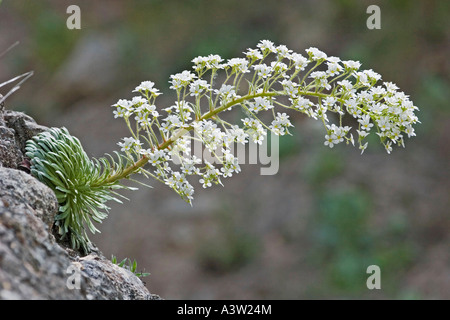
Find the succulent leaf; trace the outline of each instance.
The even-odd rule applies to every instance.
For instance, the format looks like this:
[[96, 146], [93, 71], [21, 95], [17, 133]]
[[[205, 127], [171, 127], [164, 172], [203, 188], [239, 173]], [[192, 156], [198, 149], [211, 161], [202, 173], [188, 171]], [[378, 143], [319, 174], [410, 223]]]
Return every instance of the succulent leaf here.
[[30, 158], [32, 175], [55, 191], [59, 206], [59, 213], [55, 219], [55, 224], [62, 239], [68, 238], [73, 249], [81, 249], [87, 254], [90, 250], [90, 241], [87, 235], [86, 228], [92, 233], [99, 232], [92, 222], [100, 223], [107, 217], [109, 208], [106, 204], [107, 201], [114, 200], [120, 202], [117, 198], [118, 193], [112, 190], [121, 189], [134, 189], [121, 184], [117, 181], [111, 182], [105, 181], [110, 175], [119, 173], [130, 160], [117, 153], [117, 163], [111, 155], [98, 159], [90, 159], [87, 155], [78, 139], [70, 134], [66, 128], [52, 128], [47, 131], [39, 134], [28, 141], [26, 145], [26, 155]]

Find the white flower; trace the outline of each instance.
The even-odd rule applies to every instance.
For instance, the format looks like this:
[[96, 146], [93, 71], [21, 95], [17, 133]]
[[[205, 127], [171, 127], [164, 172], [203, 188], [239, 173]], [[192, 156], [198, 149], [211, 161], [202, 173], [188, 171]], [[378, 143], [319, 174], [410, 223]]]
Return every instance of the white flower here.
[[348, 141], [347, 139], [347, 145], [349, 140], [350, 142], [354, 147], [355, 143], [354, 145], [354, 139], [353, 134], [350, 134], [350, 137]]
[[388, 118], [384, 117], [383, 117], [379, 119], [378, 118], [377, 124], [378, 126], [382, 131], [389, 130], [391, 126]]
[[202, 185], [203, 188], [211, 187], [212, 186], [211, 181], [212, 180], [208, 179], [205, 177], [206, 178], [199, 179], [199, 181]]
[[292, 51], [293, 50], [288, 49], [287, 46], [283, 45], [280, 45], [276, 47], [275, 50], [279, 58], [282, 59], [288, 57]]
[[327, 55], [325, 53], [314, 47], [310, 47], [310, 48], [306, 50], [311, 60], [316, 61], [320, 60], [328, 58], [327, 57]]
[[176, 101], [174, 106], [173, 104], [172, 108], [177, 111], [176, 112], [181, 114], [182, 113], [188, 113], [193, 112], [193, 110], [191, 106], [190, 106], [188, 102], [184, 101], [179, 101], [181, 102]]
[[118, 142], [118, 144], [121, 148], [121, 152], [122, 151], [128, 152], [133, 150], [134, 149], [138, 152], [136, 153], [140, 153], [140, 151], [142, 143], [138, 140], [135, 139], [131, 137], [127, 137], [129, 138], [122, 138], [123, 142]]
[[298, 110], [301, 111], [305, 111], [305, 110], [310, 108], [313, 104], [309, 99], [305, 98], [300, 96], [300, 97], [295, 98], [294, 100], [290, 99], [293, 108]]
[[289, 119], [289, 115], [288, 115], [285, 113], [281, 113], [277, 112], [277, 117], [276, 115], [275, 121], [276, 121], [282, 125], [284, 127], [291, 127], [293, 126], [290, 121]]
[[247, 133], [252, 140], [256, 143], [261, 144], [267, 134], [267, 132], [262, 125], [258, 120], [246, 118], [241, 120], [243, 121], [245, 126], [249, 128], [247, 131]]
[[322, 71], [314, 71], [316, 72], [312, 72], [309, 77], [314, 79], [318, 85], [320, 87], [324, 88], [328, 90], [332, 87], [328, 83], [327, 76], [326, 72]]
[[194, 81], [190, 84], [190, 95], [193, 96], [198, 96], [205, 90], [209, 90], [210, 85], [204, 80], [199, 79]]
[[148, 161], [152, 166], [156, 166], [161, 164], [164, 162], [169, 160], [170, 158], [165, 152], [164, 150], [157, 150], [145, 149], [147, 150], [141, 149], [140, 153], [144, 155], [149, 159]]
[[154, 88], [154, 82], [150, 81], [144, 81], [132, 91], [135, 92], [145, 92], [143, 93], [149, 92], [155, 97], [160, 95], [161, 94], [157, 88]]
[[240, 172], [240, 167], [238, 163], [238, 159], [232, 154], [231, 153], [229, 149], [222, 149], [223, 155], [223, 163], [224, 161], [223, 167], [219, 170], [222, 172], [222, 176], [225, 177], [231, 177], [233, 172]]
[[370, 93], [375, 96], [381, 96], [385, 94], [386, 93], [386, 89], [381, 86], [376, 86], [378, 87], [373, 87], [370, 89]]
[[265, 64], [257, 64], [259, 65], [254, 65], [253, 67], [259, 77], [265, 78], [269, 77], [271, 73], [274, 70], [269, 66], [268, 66]]
[[268, 40], [261, 40], [259, 44], [258, 42], [257, 48], [258, 47], [264, 55], [265, 54], [272, 52], [276, 52], [276, 49], [273, 42]]
[[239, 58], [231, 58], [233, 59], [229, 59], [227, 65], [232, 68], [233, 72], [240, 73], [247, 73], [251, 71], [248, 68], [248, 61], [247, 59]]
[[[363, 105], [367, 104], [371, 104], [374, 102], [373, 99], [373, 95], [369, 92], [366, 90], [359, 92], [356, 97], [356, 99], [358, 103]], [[366, 76], [364, 75], [363, 75], [364, 77]]]
[[376, 135], [378, 135], [381, 139], [382, 140], [387, 137], [387, 132], [385, 131], [380, 131], [382, 132], [377, 132]]
[[344, 92], [347, 92], [352, 90], [353, 89], [353, 85], [350, 81], [346, 80], [341, 80], [343, 81], [338, 81], [337, 84], [341, 86]]
[[370, 123], [370, 116], [368, 115], [363, 115], [360, 120], [359, 118], [358, 121], [360, 124], [362, 129], [365, 130], [370, 130], [372, 126], [373, 128], [373, 123]]
[[334, 148], [333, 147], [336, 142], [336, 136], [334, 134], [328, 135], [329, 134], [325, 135], [325, 140], [324, 144], [325, 146], [329, 146], [330, 148]]
[[342, 61], [341, 60], [341, 59], [337, 57], [331, 56], [329, 57], [327, 57], [327, 64], [331, 63], [332, 64], [336, 64]]
[[262, 145], [262, 143], [264, 139], [264, 135], [262, 134], [257, 134], [253, 135], [253, 142], [258, 144], [261, 145]]
[[120, 99], [117, 103], [112, 105], [112, 107], [114, 107], [117, 109], [113, 111], [114, 117], [115, 118], [122, 118], [130, 116], [130, 115], [132, 112], [132, 105], [131, 101], [123, 99]]
[[194, 64], [194, 69], [197, 71], [204, 69], [204, 68], [209, 69], [213, 69], [213, 68], [217, 69], [222, 68], [221, 62], [224, 60], [218, 55], [215, 55], [211, 54], [207, 56], [200, 56], [193, 59], [192, 61]]
[[327, 77], [327, 76], [326, 72], [322, 71], [316, 71], [312, 72], [309, 76], [311, 78], [315, 80], [324, 79], [328, 78]]
[[366, 149], [368, 145], [368, 143], [367, 141], [364, 145], [360, 145], [359, 149], [361, 150], [361, 156], [363, 154]]
[[276, 134], [279, 135], [284, 135], [287, 128], [293, 126], [289, 120], [289, 116], [285, 113], [280, 113], [278, 112], [276, 117], [272, 122], [269, 128]]
[[175, 127], [181, 127], [183, 123], [182, 122], [178, 115], [170, 115], [164, 119], [166, 123], [168, 123], [170, 128]]
[[402, 141], [403, 136], [401, 134], [399, 129], [395, 127], [393, 129], [392, 127], [390, 138], [394, 143], [397, 143], [398, 141]]
[[363, 139], [368, 135], [370, 134], [366, 131], [362, 130], [357, 130], [358, 136], [359, 134], [360, 139]]
[[377, 73], [370, 69], [369, 70], [365, 70], [363, 71], [366, 76], [367, 76], [368, 80], [374, 82], [374, 83], [381, 79], [381, 75]]
[[247, 141], [248, 136], [243, 129], [238, 127], [237, 125], [233, 125], [228, 131], [227, 133], [230, 140], [230, 141], [234, 141], [238, 143], [245, 144]]
[[126, 99], [121, 99], [116, 103], [111, 106], [116, 108], [117, 109], [113, 111], [114, 117], [115, 118], [128, 118], [131, 114], [133, 112], [132, 108], [131, 101], [125, 100]]
[[326, 72], [328, 76], [335, 76], [340, 74], [342, 70], [342, 67], [338, 64], [328, 64], [328, 68]]
[[288, 66], [285, 63], [276, 61], [272, 61], [274, 62], [271, 62], [271, 66], [270, 66], [273, 71], [274, 72], [281, 75], [281, 76], [287, 78], [288, 76], [284, 73], [288, 70]]
[[383, 113], [383, 111], [387, 109], [388, 108], [387, 105], [381, 103], [377, 103], [373, 105], [371, 109], [372, 112], [379, 115]]
[[385, 149], [388, 154], [390, 154], [392, 150], [391, 143], [392, 145], [391, 141], [387, 141], [385, 145]]
[[288, 57], [293, 63], [296, 69], [300, 71], [306, 70], [305, 69], [308, 64], [308, 59], [306, 58], [300, 54], [296, 53], [293, 53], [288, 56]]
[[327, 125], [327, 127], [332, 137], [334, 137], [333, 142], [335, 144], [337, 144], [344, 141], [345, 134], [348, 132], [347, 128], [339, 127], [338, 127], [334, 124], [330, 125]]
[[257, 113], [264, 110], [264, 111], [267, 110], [274, 108], [273, 107], [268, 99], [264, 97], [256, 97], [255, 99], [254, 97], [254, 102], [249, 102], [250, 107], [249, 108], [251, 112]]
[[170, 123], [165, 121], [166, 122], [161, 123], [161, 124], [160, 128], [163, 132], [168, 133], [171, 128], [171, 124]]
[[[354, 72], [352, 75], [356, 78], [357, 82], [358, 84], [358, 82], [364, 86], [370, 87], [370, 85], [368, 77], [366, 73], [362, 72]], [[366, 93], [368, 92], [364, 91], [365, 94], [368, 94]]]
[[206, 67], [209, 69], [216, 68], [220, 68], [222, 67], [220, 63], [224, 60], [218, 55], [216, 54], [210, 54], [205, 61], [206, 63]]
[[221, 184], [220, 178], [221, 172], [212, 165], [212, 164], [205, 160], [205, 167], [204, 172], [202, 176], [202, 179], [199, 180], [200, 183], [202, 183], [203, 188], [211, 187], [213, 182], [216, 184]]
[[148, 120], [148, 118], [147, 113], [142, 112], [138, 112], [135, 117], [135, 120], [142, 126], [144, 126], [149, 125]]
[[296, 96], [298, 92], [297, 84], [289, 80], [285, 80], [287, 79], [284, 80], [279, 83], [283, 86], [283, 88], [289, 96], [293, 97], [297, 97]]
[[343, 70], [342, 66], [339, 65], [340, 59], [336, 57], [328, 57], [327, 60], [327, 64], [328, 68], [326, 72], [328, 76], [335, 76], [341, 73]]
[[138, 86], [133, 91], [133, 92], [144, 91], [153, 89], [154, 85], [154, 82], [150, 81], [144, 81]]
[[200, 169], [196, 167], [196, 164], [198, 164], [202, 161], [194, 155], [191, 158], [185, 159], [184, 160], [182, 163], [181, 167], [181, 171], [186, 175], [200, 174]]
[[399, 89], [396, 84], [395, 84], [391, 82], [385, 82], [382, 84], [384, 84], [386, 88], [389, 93], [394, 93]]
[[407, 133], [409, 139], [412, 136], [416, 136], [414, 128], [410, 125], [408, 125], [405, 130], [405, 133]]
[[214, 92], [219, 95], [220, 99], [221, 99], [223, 104], [227, 103], [232, 100], [238, 98], [238, 95], [236, 94], [234, 86], [230, 85], [222, 84], [222, 85], [219, 90], [215, 89]]
[[[118, 144], [127, 157], [147, 157], [150, 168], [139, 172], [153, 176], [167, 184], [185, 200], [191, 202], [194, 190], [187, 178], [196, 175], [204, 188], [221, 183], [221, 178], [231, 177], [235, 173], [240, 172], [239, 160], [231, 151], [236, 143], [245, 144], [251, 140], [261, 145], [267, 134], [267, 128], [279, 135], [289, 134], [289, 128], [293, 126], [287, 113], [277, 111], [290, 108], [322, 122], [326, 129], [324, 145], [331, 148], [342, 142], [354, 145], [356, 137], [362, 154], [369, 144], [365, 140], [374, 126], [388, 154], [392, 151], [393, 145], [404, 146], [404, 137], [416, 136], [413, 125], [420, 122], [414, 111], [419, 109], [409, 100], [409, 96], [399, 91], [395, 84], [388, 82], [376, 86], [382, 76], [372, 70], [360, 70], [361, 63], [327, 55], [315, 47], [308, 48], [305, 56], [294, 52], [283, 45], [276, 45], [268, 40], [262, 40], [255, 49], [247, 49], [243, 58], [230, 58], [226, 62], [218, 55], [199, 56], [193, 59], [193, 73], [186, 70], [170, 76], [170, 88], [176, 90], [176, 102], [163, 109], [166, 113], [165, 119], [161, 120], [154, 102], [159, 93], [153, 81], [143, 81], [135, 89], [140, 95], [129, 100], [120, 99], [114, 106], [114, 118], [123, 118], [132, 133], [132, 137], [123, 138]], [[232, 122], [233, 117], [226, 119], [220, 113], [225, 107], [241, 106], [246, 116], [242, 128]], [[192, 141], [202, 143], [202, 151], [209, 151], [218, 167], [205, 160], [203, 166], [201, 160], [193, 155]], [[358, 121], [358, 126], [354, 128], [342, 125], [346, 112]], [[194, 131], [194, 136], [185, 135], [183, 129]], [[145, 148], [138, 138], [145, 139]], [[271, 116], [273, 120], [267, 123], [263, 122]], [[312, 63], [310, 70], [304, 70]]]
[[357, 61], [349, 60], [345, 61], [342, 61], [342, 62], [344, 66], [347, 71], [356, 71], [360, 69], [361, 63]]
[[337, 100], [335, 97], [327, 96], [329, 97], [326, 97], [323, 101], [323, 105], [330, 109], [332, 109]]
[[178, 90], [186, 86], [193, 80], [196, 78], [196, 75], [186, 70], [185, 71], [169, 76], [172, 80], [168, 82], [171, 83], [170, 89]]
[[255, 49], [247, 49], [249, 50], [243, 53], [247, 56], [246, 57], [252, 60], [258, 60], [263, 59], [263, 55], [261, 54], [259, 50]]
[[137, 109], [144, 104], [146, 104], [148, 100], [141, 96], [136, 96], [132, 98], [131, 103], [131, 108], [135, 113]]
[[132, 108], [131, 107], [131, 102], [129, 100], [123, 99], [121, 99], [115, 104], [111, 106], [116, 107], [120, 107], [126, 109]]
[[355, 99], [348, 99], [345, 104], [347, 108], [347, 111], [355, 118], [359, 118], [361, 114], [361, 110], [358, 108], [358, 104]]
[[279, 123], [274, 120], [270, 126], [269, 127], [270, 130], [275, 134], [280, 136], [285, 135], [285, 129]]

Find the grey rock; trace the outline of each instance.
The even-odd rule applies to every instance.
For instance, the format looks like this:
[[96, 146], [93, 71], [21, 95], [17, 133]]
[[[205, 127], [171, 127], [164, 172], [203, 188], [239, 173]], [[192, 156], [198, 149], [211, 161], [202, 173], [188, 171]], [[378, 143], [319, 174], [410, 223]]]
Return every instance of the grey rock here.
[[[3, 99], [4, 97], [1, 93], [0, 95], [0, 102], [1, 100], [0, 105], [0, 113], [3, 112], [3, 111], [5, 107], [5, 103]], [[1, 119], [0, 121], [1, 123]]]
[[110, 261], [106, 261], [96, 254], [91, 254], [87, 256], [79, 258], [78, 261], [73, 262], [73, 265], [81, 271], [82, 277], [81, 289], [85, 285], [85, 290], [90, 293], [85, 296], [89, 299], [101, 299], [108, 296], [108, 299], [133, 300], [154, 300], [159, 298], [158, 296], [149, 294], [142, 281], [127, 269], [117, 266]]
[[[60, 243], [52, 233], [54, 218], [58, 211], [56, 196], [53, 191], [26, 172], [15, 169], [24, 153], [25, 140], [47, 128], [35, 124], [33, 119], [23, 114], [7, 111], [3, 115], [0, 110], [0, 162], [4, 167], [0, 167], [0, 299], [5, 300], [30, 299], [65, 299], [69, 300], [92, 299], [104, 300], [117, 299], [139, 299], [148, 300], [161, 298], [150, 293], [141, 280], [129, 271], [114, 264], [97, 249], [89, 255], [84, 257]], [[2, 152], [1, 150], [14, 150], [21, 153]]]
[[20, 149], [17, 145], [15, 139], [15, 134], [14, 130], [5, 126], [0, 125], [0, 166], [13, 168], [17, 168], [19, 164], [23, 161], [23, 154]]
[[21, 112], [13, 111], [9, 110], [5, 110], [3, 116], [7, 126], [14, 131], [15, 138], [21, 150], [25, 150], [26, 141], [30, 139], [35, 135], [42, 132], [47, 130], [48, 128], [44, 126], [37, 124], [33, 118]]
[[68, 255], [63, 248], [58, 245], [47, 231], [47, 226], [36, 216], [34, 211], [31, 207], [22, 205], [11, 206], [3, 198], [0, 202], [0, 299], [83, 299], [81, 292], [68, 290], [66, 283], [66, 270], [71, 262]]
[[0, 110], [0, 167], [19, 168], [24, 159], [24, 150], [27, 139], [28, 140], [33, 136], [48, 129], [47, 127], [39, 125], [29, 116], [21, 112], [6, 110]]
[[7, 207], [12, 208], [20, 207], [32, 209], [35, 215], [46, 225], [48, 230], [51, 230], [55, 216], [58, 210], [58, 205], [56, 197], [53, 191], [49, 188], [30, 175], [22, 171], [5, 168], [0, 168], [0, 198]]

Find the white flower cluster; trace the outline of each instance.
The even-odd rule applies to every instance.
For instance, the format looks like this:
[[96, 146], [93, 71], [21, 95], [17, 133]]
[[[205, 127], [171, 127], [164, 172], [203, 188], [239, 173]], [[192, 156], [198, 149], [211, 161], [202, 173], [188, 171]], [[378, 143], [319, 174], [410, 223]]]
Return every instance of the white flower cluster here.
[[[187, 177], [193, 175], [199, 175], [199, 183], [206, 187], [221, 183], [221, 179], [240, 172], [238, 160], [231, 151], [235, 143], [246, 144], [249, 140], [261, 143], [269, 130], [279, 135], [289, 134], [289, 127], [293, 126], [286, 112], [275, 112], [275, 108], [299, 111], [323, 123], [325, 130], [325, 145], [331, 148], [344, 141], [353, 145], [357, 142], [362, 152], [367, 148], [366, 138], [373, 130], [378, 135], [387, 152], [391, 153], [393, 144], [404, 146], [404, 136], [415, 136], [413, 125], [419, 122], [414, 112], [418, 109], [403, 92], [398, 91], [397, 86], [389, 82], [378, 83], [382, 76], [372, 70], [360, 70], [361, 64], [356, 61], [341, 61], [338, 57], [328, 56], [317, 48], [308, 48], [305, 56], [289, 49], [283, 45], [276, 46], [272, 41], [262, 40], [255, 49], [244, 51], [245, 58], [233, 58], [226, 61], [217, 55], [201, 56], [193, 59], [193, 71], [186, 71], [170, 76], [170, 88], [176, 91], [177, 101], [170, 107], [162, 109], [166, 115], [162, 115], [153, 102], [160, 93], [151, 81], [142, 82], [134, 91], [140, 94], [130, 100], [120, 100], [113, 105], [115, 118], [123, 117], [132, 135], [119, 142], [122, 151], [136, 161], [143, 158], [152, 165], [148, 169], [137, 168], [142, 173], [166, 183], [190, 203], [194, 190]], [[204, 147], [217, 159], [215, 163], [201, 160], [190, 152], [192, 140], [203, 142]], [[239, 105], [246, 115], [240, 124], [229, 123], [220, 117], [220, 113], [230, 109]], [[263, 121], [262, 114], [272, 116], [272, 121]], [[344, 116], [355, 119], [346, 121], [347, 125], [342, 125]]]

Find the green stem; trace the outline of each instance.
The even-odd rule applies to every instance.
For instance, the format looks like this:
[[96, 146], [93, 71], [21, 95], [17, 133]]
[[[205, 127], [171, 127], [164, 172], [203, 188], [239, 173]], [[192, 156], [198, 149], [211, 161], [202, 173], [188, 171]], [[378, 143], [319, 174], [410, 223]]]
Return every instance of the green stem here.
[[148, 159], [144, 154], [138, 161], [127, 167], [124, 170], [117, 174], [111, 176], [103, 182], [105, 183], [103, 184], [110, 184], [127, 177], [132, 174], [136, 172], [139, 168], [143, 167], [148, 161]]

